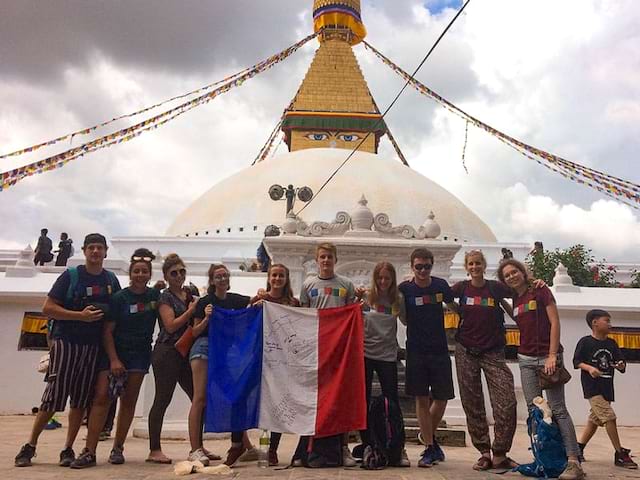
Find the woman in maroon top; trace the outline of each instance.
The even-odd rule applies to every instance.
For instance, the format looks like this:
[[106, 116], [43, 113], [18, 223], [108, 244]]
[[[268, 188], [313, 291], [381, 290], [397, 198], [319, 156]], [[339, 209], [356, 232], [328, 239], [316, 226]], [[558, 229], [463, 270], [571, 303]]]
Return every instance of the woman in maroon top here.
[[[267, 286], [266, 290], [260, 289], [255, 297], [251, 299], [251, 305], [260, 305], [264, 301], [272, 302], [295, 307], [300, 307], [300, 302], [293, 295], [290, 283], [289, 269], [284, 264], [274, 264], [269, 267], [267, 274]], [[270, 443], [268, 454], [268, 462], [269, 466], [277, 466], [279, 463], [277, 452], [282, 434], [278, 432], [271, 432]]]
[[[511, 289], [499, 282], [484, 279], [487, 263], [482, 251], [472, 250], [465, 253], [465, 268], [471, 280], [456, 283], [452, 288], [455, 297], [459, 299], [461, 320], [456, 337], [455, 361], [461, 401], [467, 420], [467, 424], [472, 443], [482, 455], [472, 467], [476, 470], [487, 470], [491, 468], [513, 469], [518, 464], [507, 456], [511, 448], [516, 426], [517, 417], [513, 375], [505, 360], [505, 340], [503, 318], [500, 303], [505, 298], [511, 297]], [[491, 442], [484, 401], [481, 372], [483, 372], [488, 386], [492, 409], [495, 420], [493, 445]]]
[[[533, 398], [543, 395], [537, 372], [542, 367], [547, 374], [551, 374], [562, 365], [562, 346], [560, 342], [560, 322], [557, 307], [552, 292], [546, 287], [533, 289], [526, 268], [520, 261], [508, 259], [499, 264], [498, 277], [515, 291], [513, 298], [513, 317], [520, 329], [520, 342], [518, 356], [523, 393], [529, 409], [533, 408]], [[564, 385], [558, 385], [546, 390], [546, 396], [561, 433], [568, 458], [568, 464], [560, 479], [568, 480], [585, 478], [578, 459], [579, 452], [574, 425], [565, 403]]]

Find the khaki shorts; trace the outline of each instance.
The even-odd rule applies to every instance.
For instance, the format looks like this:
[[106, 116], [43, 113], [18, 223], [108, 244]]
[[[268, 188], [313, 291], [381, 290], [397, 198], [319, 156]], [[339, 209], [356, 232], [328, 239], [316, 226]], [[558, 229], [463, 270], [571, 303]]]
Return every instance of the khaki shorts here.
[[597, 395], [588, 399], [591, 407], [589, 417], [589, 421], [598, 426], [602, 427], [608, 422], [617, 419], [616, 414], [611, 406], [611, 402], [607, 401], [602, 395]]

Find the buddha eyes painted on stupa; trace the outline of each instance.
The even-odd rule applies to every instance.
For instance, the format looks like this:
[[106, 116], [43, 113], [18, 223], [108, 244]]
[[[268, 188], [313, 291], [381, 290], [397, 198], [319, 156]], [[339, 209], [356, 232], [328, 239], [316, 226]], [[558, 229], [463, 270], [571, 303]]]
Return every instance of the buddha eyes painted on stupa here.
[[323, 141], [328, 139], [329, 135], [326, 133], [312, 133], [307, 135], [308, 140], [319, 141]]
[[339, 139], [344, 141], [347, 142], [354, 142], [360, 139], [361, 138], [357, 135], [351, 134], [341, 134], [337, 136]]
[[314, 132], [306, 135], [307, 139], [317, 142], [325, 141], [331, 139], [336, 140], [340, 140], [344, 142], [354, 142], [362, 138], [358, 135], [353, 133], [326, 132], [321, 133], [319, 132]]

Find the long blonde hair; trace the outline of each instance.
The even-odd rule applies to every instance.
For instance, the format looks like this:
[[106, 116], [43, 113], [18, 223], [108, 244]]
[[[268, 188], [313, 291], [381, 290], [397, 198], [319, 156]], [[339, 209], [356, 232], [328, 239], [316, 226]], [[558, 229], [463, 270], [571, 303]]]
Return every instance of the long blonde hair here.
[[388, 299], [394, 309], [398, 307], [400, 302], [399, 290], [397, 284], [397, 278], [395, 268], [391, 263], [383, 261], [378, 263], [373, 270], [372, 282], [368, 297], [368, 301], [370, 305], [376, 305], [382, 295], [378, 288], [377, 281], [382, 270], [387, 270], [391, 277], [392, 281], [387, 294]]

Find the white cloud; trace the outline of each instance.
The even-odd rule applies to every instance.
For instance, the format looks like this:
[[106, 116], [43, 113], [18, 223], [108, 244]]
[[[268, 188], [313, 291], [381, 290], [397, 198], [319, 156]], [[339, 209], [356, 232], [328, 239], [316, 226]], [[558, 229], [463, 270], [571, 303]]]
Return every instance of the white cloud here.
[[[637, 130], [640, 107], [640, 4], [631, 0], [487, 0], [472, 2], [418, 75], [419, 79], [478, 118], [523, 140], [574, 161], [638, 182], [640, 178], [634, 166], [640, 146]], [[101, 28], [93, 10], [76, 5], [73, 24], [50, 29], [47, 36], [30, 36], [10, 24], [26, 20], [18, 14], [20, 0], [8, 0], [16, 3], [0, 21], [0, 55], [5, 59], [0, 76], [0, 152], [6, 152], [117, 116], [215, 81], [293, 43], [310, 31], [311, 0], [302, 16], [299, 2], [281, 0], [257, 12], [241, 8], [234, 1], [216, 2], [210, 23], [201, 21], [202, 11], [187, 12], [181, 23], [179, 45], [168, 45], [165, 36], [173, 2], [155, 2], [150, 23], [141, 33], [124, 13], [105, 6], [112, 28]], [[318, 43], [314, 41], [285, 62], [228, 93], [135, 140], [80, 159], [55, 172], [29, 178], [0, 195], [1, 249], [33, 242], [43, 225], [54, 234], [67, 229], [78, 240], [89, 230], [100, 230], [109, 235], [162, 234], [180, 211], [219, 180], [249, 165], [299, 86]], [[407, 90], [386, 120], [412, 166], [461, 198], [489, 224], [501, 241], [546, 240], [550, 247], [584, 243], [610, 258], [614, 254], [637, 260], [638, 219], [634, 212], [542, 168], [481, 131], [470, 128], [467, 149], [468, 176], [460, 165], [465, 123], [412, 90]], [[369, 32], [368, 40], [408, 71], [415, 67], [454, 13], [450, 8], [433, 15], [420, 0], [364, 0], [363, 17]], [[355, 50], [378, 106], [384, 110], [403, 82], [362, 47]], [[250, 32], [248, 26], [258, 24], [252, 16], [280, 18], [277, 29], [269, 20], [268, 32]], [[536, 219], [534, 232], [523, 231], [522, 217], [509, 206], [517, 200], [518, 212], [527, 212]], [[38, 154], [0, 161], [0, 171], [43, 156]], [[551, 216], [547, 222], [533, 215], [539, 210]], [[427, 3], [430, 7], [456, 4], [447, 1]], [[594, 235], [592, 225], [602, 225], [603, 235]], [[97, 25], [89, 34], [81, 25]], [[64, 8], [51, 14], [66, 18]], [[389, 151], [388, 141], [382, 140], [382, 150]]]

